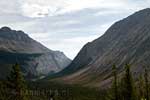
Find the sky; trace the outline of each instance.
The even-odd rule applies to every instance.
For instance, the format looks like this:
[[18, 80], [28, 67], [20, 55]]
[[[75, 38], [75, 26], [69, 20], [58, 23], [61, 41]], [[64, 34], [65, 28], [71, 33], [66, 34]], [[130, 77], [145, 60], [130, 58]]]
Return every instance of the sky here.
[[104, 34], [107, 29], [115, 22], [124, 18], [137, 11], [142, 9], [149, 8], [150, 6], [150, 0], [0, 0], [0, 27], [6, 26], [10, 27], [15, 30], [22, 30], [34, 39], [40, 42], [47, 47], [52, 50], [58, 50], [64, 52], [69, 58], [73, 59], [84, 45], [88, 42], [90, 42]]

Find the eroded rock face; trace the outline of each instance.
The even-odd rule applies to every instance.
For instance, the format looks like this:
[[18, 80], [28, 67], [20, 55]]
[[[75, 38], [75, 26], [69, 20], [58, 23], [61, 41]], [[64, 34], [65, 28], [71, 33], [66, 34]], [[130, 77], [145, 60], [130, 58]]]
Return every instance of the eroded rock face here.
[[4, 70], [0, 70], [5, 72], [5, 68], [2, 67], [4, 66], [13, 64], [17, 62], [23, 67], [21, 67], [24, 74], [26, 76], [31, 79], [34, 78], [48, 75], [49, 74], [57, 72], [61, 70], [70, 64], [71, 60], [65, 56], [62, 52], [58, 51], [53, 51], [43, 46], [43, 45], [29, 37], [29, 36], [22, 31], [11, 30], [10, 28], [6, 27], [2, 27], [0, 30], [0, 65], [4, 65], [0, 67]]
[[131, 69], [133, 73], [137, 75], [143, 72], [143, 66], [149, 66], [150, 64], [150, 9], [148, 8], [135, 13], [132, 15], [114, 24], [108, 29], [104, 35], [90, 43], [88, 43], [84, 46], [76, 57], [69, 66], [59, 73], [57, 74], [62, 75], [66, 75], [60, 79], [65, 80], [65, 82], [87, 84], [98, 86], [102, 85], [102, 83], [108, 83], [110, 79], [112, 67], [113, 64], [116, 64], [120, 75], [122, 73], [124, 69], [124, 65], [127, 63], [131, 64], [132, 68]]

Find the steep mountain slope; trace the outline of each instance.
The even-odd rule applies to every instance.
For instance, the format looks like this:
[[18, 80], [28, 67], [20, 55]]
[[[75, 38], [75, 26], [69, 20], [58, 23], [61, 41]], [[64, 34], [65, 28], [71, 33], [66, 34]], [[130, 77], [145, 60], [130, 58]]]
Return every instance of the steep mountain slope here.
[[102, 86], [108, 84], [109, 85], [112, 66], [114, 64], [116, 64], [119, 72], [120, 74], [123, 72], [123, 68], [126, 63], [128, 63], [132, 65], [131, 69], [133, 73], [134, 74], [138, 75], [139, 74], [143, 71], [143, 67], [145, 66], [149, 66], [150, 64], [150, 9], [148, 8], [135, 13], [132, 15], [114, 24], [108, 29], [104, 35], [97, 39], [92, 42], [86, 44], [81, 50], [69, 66], [56, 75], [59, 76], [63, 76], [55, 80], [62, 80], [65, 82], [69, 83], [80, 84], [96, 86]]
[[[62, 52], [49, 50], [49, 49], [45, 47], [41, 44], [31, 38], [26, 34], [24, 32], [20, 31], [11, 30], [10, 28], [6, 27], [2, 27], [0, 30], [0, 69], [0, 73], [3, 72], [3, 73], [8, 72], [8, 68], [9, 69], [7, 65], [11, 66], [13, 64], [17, 62], [22, 65], [22, 70], [27, 77], [30, 78], [46, 76], [46, 75], [57, 72], [63, 69], [64, 68], [71, 62], [70, 59], [65, 56]], [[2, 75], [0, 75], [0, 78], [5, 77]]]

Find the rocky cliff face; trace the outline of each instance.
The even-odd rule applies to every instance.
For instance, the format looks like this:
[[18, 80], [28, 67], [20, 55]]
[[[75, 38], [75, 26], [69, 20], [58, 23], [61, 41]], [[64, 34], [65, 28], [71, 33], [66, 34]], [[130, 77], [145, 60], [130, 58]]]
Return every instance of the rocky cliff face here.
[[133, 73], [134, 74], [138, 75], [138, 74], [142, 73], [144, 65], [145, 66], [149, 66], [150, 64], [150, 9], [148, 8], [135, 13], [132, 15], [114, 24], [108, 29], [104, 35], [90, 43], [88, 43], [84, 46], [76, 57], [69, 66], [59, 73], [56, 75], [62, 75], [64, 76], [58, 79], [61, 79], [66, 81], [64, 82], [82, 84], [96, 86], [102, 86], [109, 83], [110, 82], [112, 65], [115, 64], [117, 65], [117, 68], [120, 75], [123, 72], [124, 66], [127, 63], [131, 64], [131, 69]]
[[[7, 27], [4, 27], [0, 29], [0, 65], [3, 65], [0, 67], [1, 71], [8, 72], [6, 71], [10, 68], [6, 68], [7, 65], [11, 65], [17, 62], [21, 65], [22, 70], [24, 73], [24, 75], [31, 79], [33, 78], [45, 76], [49, 74], [57, 72], [63, 69], [64, 68], [71, 62], [70, 59], [65, 56], [62, 52], [58, 51], [54, 51], [50, 50], [28, 36], [28, 35], [21, 31], [11, 30], [11, 29]], [[4, 66], [5, 66], [5, 68], [3, 67]]]

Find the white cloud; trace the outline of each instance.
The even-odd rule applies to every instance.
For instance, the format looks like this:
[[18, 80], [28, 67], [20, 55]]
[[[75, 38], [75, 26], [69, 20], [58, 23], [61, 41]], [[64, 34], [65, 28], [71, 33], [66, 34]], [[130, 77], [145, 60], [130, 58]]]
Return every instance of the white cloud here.
[[[110, 14], [111, 13], [116, 13], [118, 12], [113, 10], [116, 9], [116, 8], [121, 11], [124, 10], [138, 10], [144, 7], [149, 7], [150, 1], [148, 0], [112, 0], [12, 0], [14, 1], [6, 0], [1, 0], [0, 7], [1, 12], [10, 13], [21, 13], [25, 16], [32, 17], [44, 17], [48, 15], [51, 16], [59, 14], [69, 13], [70, 12], [82, 10], [86, 8], [93, 9], [98, 9], [96, 8], [103, 9], [109, 9]], [[107, 13], [109, 12], [103, 12], [105, 13], [103, 14]], [[3, 8], [7, 8], [8, 9], [3, 9]]]
[[50, 15], [50, 16], [54, 14], [57, 10], [61, 8], [66, 4], [64, 0], [20, 0], [20, 2], [22, 5], [22, 9], [23, 13], [25, 16], [34, 17], [44, 17], [48, 15]]
[[21, 13], [19, 4], [18, 0], [12, 0], [14, 1], [6, 0], [1, 0], [0, 3], [0, 10], [1, 14], [0, 12], [1, 15], [6, 14], [17, 14]]
[[144, 8], [150, 7], [150, 0], [1, 0], [0, 5], [0, 26], [9, 26], [13, 28], [13, 29], [22, 30], [29, 34], [31, 37], [39, 41], [51, 49], [58, 50], [65, 52], [70, 58], [74, 58], [77, 53], [82, 47], [84, 44], [102, 35], [106, 30], [111, 25], [116, 21], [117, 21], [133, 13], [134, 12]]
[[42, 41], [46, 41], [50, 36], [50, 34], [48, 33], [33, 33], [28, 35], [30, 36], [37, 40]]
[[64, 20], [57, 22], [52, 23], [54, 24], [52, 25], [57, 27], [58, 26], [67, 26], [73, 24], [79, 24], [80, 22], [81, 21], [73, 20], [62, 21]]
[[91, 41], [101, 36], [109, 27], [112, 23], [106, 23], [108, 24], [104, 24], [96, 28], [92, 27], [98, 32], [95, 34], [90, 34], [86, 33], [86, 35], [81, 35], [82, 33], [78, 35], [74, 35], [70, 33], [71, 34], [58, 34], [58, 32], [54, 33], [55, 34], [45, 33], [34, 33], [30, 34], [31, 37], [40, 42], [49, 48], [53, 50], [62, 50], [66, 55], [72, 59], [75, 57], [75, 56], [79, 51], [86, 43]]
[[84, 37], [80, 37], [64, 38], [59, 39], [61, 38], [44, 38], [46, 39], [37, 38], [35, 39], [41, 42], [41, 43], [45, 45], [49, 48], [53, 50], [63, 50], [63, 51], [69, 58], [73, 59], [75, 56], [84, 45], [85, 44], [88, 42], [89, 42], [99, 37], [98, 33], [97, 35], [88, 36]]
[[66, 1], [62, 0], [21, 0], [22, 5], [22, 9], [23, 13], [25, 16], [34, 17], [44, 17], [46, 15], [54, 15], [67, 13], [75, 11], [77, 11], [87, 8], [95, 9], [96, 8], [112, 8], [121, 7], [125, 6], [125, 2], [124, 1], [126, 0], [106, 0], [108, 1], [104, 0], [64, 0]]
[[96, 8], [102, 9], [107, 8], [107, 9], [122, 8], [127, 6], [128, 4], [128, 2], [125, 2], [128, 0], [66, 0], [66, 5], [62, 7], [62, 8], [59, 12], [55, 12], [58, 14], [61, 13], [59, 14], [63, 13], [62, 14], [71, 12], [76, 11], [82, 10], [87, 8], [94, 9], [98, 9]]
[[46, 17], [44, 16], [48, 15], [49, 12], [48, 7], [44, 6], [43, 7], [39, 5], [35, 4], [25, 4], [22, 6], [23, 12], [23, 14], [27, 16], [34, 17]]

